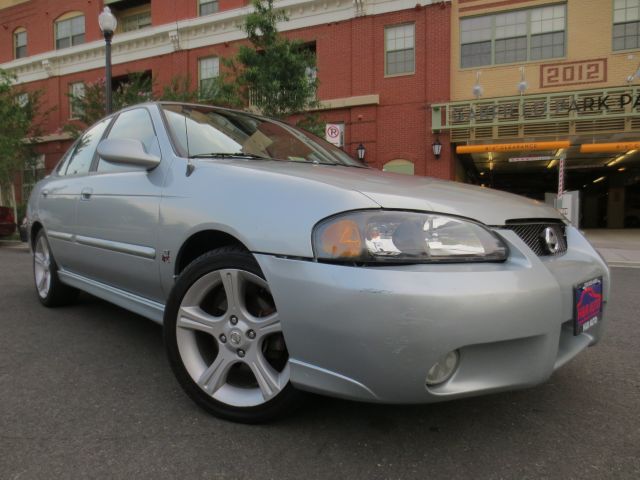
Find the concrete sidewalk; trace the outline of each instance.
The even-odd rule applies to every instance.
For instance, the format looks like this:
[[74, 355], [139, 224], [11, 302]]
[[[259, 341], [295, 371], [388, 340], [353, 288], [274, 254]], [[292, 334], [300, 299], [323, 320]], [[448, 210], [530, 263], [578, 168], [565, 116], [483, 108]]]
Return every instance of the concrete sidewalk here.
[[588, 239], [601, 254], [610, 266], [615, 267], [631, 267], [640, 268], [640, 229], [599, 229], [595, 230], [585, 230], [584, 233]]

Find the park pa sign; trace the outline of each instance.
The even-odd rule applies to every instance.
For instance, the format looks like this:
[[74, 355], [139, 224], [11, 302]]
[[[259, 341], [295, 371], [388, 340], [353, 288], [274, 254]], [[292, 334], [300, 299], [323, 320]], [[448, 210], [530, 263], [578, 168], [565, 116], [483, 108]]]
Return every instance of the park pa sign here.
[[573, 95], [547, 96], [529, 99], [523, 98], [515, 98], [490, 104], [469, 104], [451, 107], [451, 123], [457, 124], [469, 123], [473, 121], [511, 121], [540, 119], [549, 116], [557, 118], [594, 114], [604, 114], [611, 112], [621, 113], [627, 110], [634, 111], [640, 107], [640, 94], [620, 93], [622, 94], [606, 94], [594, 96], [585, 96], [577, 98]]

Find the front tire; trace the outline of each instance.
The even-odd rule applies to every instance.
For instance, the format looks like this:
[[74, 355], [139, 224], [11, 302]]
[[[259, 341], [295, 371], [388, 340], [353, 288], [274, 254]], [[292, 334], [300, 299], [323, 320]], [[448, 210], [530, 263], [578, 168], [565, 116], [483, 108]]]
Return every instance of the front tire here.
[[74, 302], [78, 294], [78, 290], [64, 284], [59, 280], [58, 273], [58, 267], [52, 253], [44, 230], [40, 230], [36, 236], [33, 259], [33, 269], [35, 286], [39, 301], [44, 305], [48, 307], [54, 307], [66, 305]]
[[164, 315], [164, 338], [170, 364], [179, 382], [185, 391], [198, 405], [218, 417], [242, 423], [262, 423], [281, 415], [292, 407], [298, 395], [289, 380], [289, 362], [279, 317], [267, 283], [254, 257], [248, 252], [236, 247], [225, 247], [207, 253], [194, 260], [180, 275], [169, 296]]

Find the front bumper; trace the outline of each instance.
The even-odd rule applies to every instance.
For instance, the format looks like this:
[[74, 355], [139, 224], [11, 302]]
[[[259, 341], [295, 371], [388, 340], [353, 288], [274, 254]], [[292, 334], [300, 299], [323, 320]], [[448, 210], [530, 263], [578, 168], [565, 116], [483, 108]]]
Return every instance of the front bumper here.
[[[290, 356], [292, 383], [299, 388], [344, 398], [391, 403], [423, 403], [530, 386], [545, 381], [553, 371], [600, 338], [603, 326], [602, 320], [586, 333], [574, 337], [571, 329], [573, 286], [592, 278], [603, 276], [605, 302], [609, 292], [609, 273], [604, 261], [576, 229], [569, 227], [567, 231], [568, 251], [560, 257], [538, 258], [512, 231], [499, 231], [511, 250], [509, 261], [502, 263], [396, 266], [359, 268], [288, 259], [267, 255], [256, 255], [272, 291], [280, 316]], [[456, 348], [460, 353], [459, 367], [449, 380], [435, 387], [426, 387], [425, 380], [428, 370], [443, 355]]]

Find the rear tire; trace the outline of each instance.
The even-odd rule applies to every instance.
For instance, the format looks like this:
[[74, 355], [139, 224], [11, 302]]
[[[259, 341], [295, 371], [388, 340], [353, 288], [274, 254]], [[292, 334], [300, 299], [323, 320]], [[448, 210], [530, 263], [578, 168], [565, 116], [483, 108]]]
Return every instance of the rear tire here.
[[36, 291], [39, 301], [44, 305], [48, 307], [54, 307], [66, 305], [74, 302], [78, 295], [79, 291], [72, 287], [65, 285], [59, 280], [58, 273], [58, 267], [52, 253], [44, 230], [40, 230], [36, 236], [33, 259], [33, 268]]
[[283, 414], [292, 408], [299, 395], [289, 381], [289, 366], [288, 355], [277, 311], [267, 283], [254, 257], [247, 251], [237, 247], [223, 247], [200, 256], [189, 265], [178, 278], [169, 296], [164, 315], [164, 338], [169, 361], [173, 371], [185, 392], [202, 408], [220, 418], [243, 423], [263, 423]]

